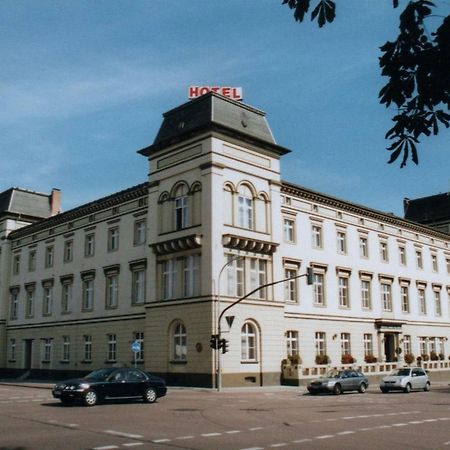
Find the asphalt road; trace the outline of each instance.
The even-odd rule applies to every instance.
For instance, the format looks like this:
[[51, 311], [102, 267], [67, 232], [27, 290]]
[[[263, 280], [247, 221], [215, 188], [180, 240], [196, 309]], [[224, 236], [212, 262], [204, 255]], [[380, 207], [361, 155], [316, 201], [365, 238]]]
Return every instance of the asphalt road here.
[[374, 387], [364, 394], [347, 393], [340, 396], [326, 395], [311, 396], [305, 393], [304, 388], [284, 388], [216, 391], [185, 389], [171, 389], [166, 397], [153, 404], [117, 402], [100, 405], [90, 408], [79, 406], [65, 407], [52, 398], [50, 390], [0, 384], [0, 450], [100, 450], [127, 449], [158, 450], [179, 449], [214, 450], [311, 449], [450, 449], [450, 388], [443, 386], [424, 392], [382, 394]]

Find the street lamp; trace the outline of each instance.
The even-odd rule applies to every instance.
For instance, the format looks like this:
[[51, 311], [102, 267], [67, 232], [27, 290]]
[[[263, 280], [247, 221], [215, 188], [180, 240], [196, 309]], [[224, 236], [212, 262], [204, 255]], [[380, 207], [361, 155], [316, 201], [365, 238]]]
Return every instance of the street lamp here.
[[[227, 345], [222, 342], [221, 335], [221, 320], [224, 314], [231, 308], [252, 295], [256, 292], [264, 288], [295, 279], [303, 277], [307, 277], [307, 285], [314, 285], [314, 272], [311, 266], [307, 268], [306, 273], [283, 279], [261, 285], [248, 293], [231, 304], [226, 307], [218, 316], [217, 331], [218, 334], [216, 336], [218, 345], [216, 349], [220, 350], [221, 345]], [[218, 369], [217, 374], [218, 375], [217, 386], [218, 391], [220, 391], [222, 386], [221, 374], [220, 355], [219, 351], [217, 354]], [[219, 296], [220, 294], [220, 277], [225, 267], [233, 261], [244, 257], [239, 256], [231, 259], [223, 266], [219, 275]], [[220, 298], [218, 295], [218, 302], [220, 305]]]
[[[220, 300], [221, 292], [221, 277], [224, 270], [232, 263], [239, 260], [243, 259], [245, 257], [240, 255], [236, 255], [228, 260], [222, 267], [219, 273], [218, 280], [217, 305], [216, 317], [219, 317], [217, 327], [217, 334], [216, 341], [219, 345], [221, 341], [221, 332], [220, 317], [221, 319], [220, 310], [220, 306], [221, 298]], [[220, 350], [217, 354], [217, 388], [219, 392], [221, 389], [221, 371]], [[221, 349], [217, 347], [216, 349]]]

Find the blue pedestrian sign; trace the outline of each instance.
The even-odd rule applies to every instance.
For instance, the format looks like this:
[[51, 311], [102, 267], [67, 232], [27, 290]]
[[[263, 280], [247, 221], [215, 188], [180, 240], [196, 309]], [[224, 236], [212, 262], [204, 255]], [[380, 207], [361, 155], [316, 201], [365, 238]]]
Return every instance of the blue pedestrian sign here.
[[131, 348], [134, 353], [137, 353], [141, 351], [141, 343], [137, 340], [132, 343]]

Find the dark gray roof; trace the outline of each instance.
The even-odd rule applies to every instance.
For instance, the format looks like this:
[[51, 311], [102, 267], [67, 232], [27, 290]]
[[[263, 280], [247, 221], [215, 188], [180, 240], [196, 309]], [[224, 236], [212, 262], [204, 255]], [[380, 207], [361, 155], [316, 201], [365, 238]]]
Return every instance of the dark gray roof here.
[[289, 150], [276, 144], [264, 112], [241, 102], [235, 101], [213, 92], [211, 92], [186, 103], [163, 114], [163, 121], [158, 133], [152, 145], [139, 151], [139, 153], [147, 156], [155, 151], [205, 131], [214, 130], [249, 141], [282, 155], [289, 152]]
[[427, 224], [450, 220], [450, 192], [416, 199], [404, 199], [404, 208], [405, 218], [417, 222]]
[[10, 213], [30, 217], [45, 218], [51, 215], [50, 195], [46, 194], [29, 191], [18, 188], [10, 188], [0, 194], [0, 214]]

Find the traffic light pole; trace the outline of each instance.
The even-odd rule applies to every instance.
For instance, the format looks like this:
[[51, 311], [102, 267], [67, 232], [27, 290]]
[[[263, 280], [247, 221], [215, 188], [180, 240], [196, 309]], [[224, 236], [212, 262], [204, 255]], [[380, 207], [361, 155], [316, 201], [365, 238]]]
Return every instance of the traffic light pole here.
[[[306, 273], [268, 283], [261, 285], [229, 305], [219, 314], [217, 326], [217, 342], [220, 344], [222, 340], [221, 335], [221, 320], [225, 313], [230, 309], [252, 295], [256, 292], [264, 288], [295, 279], [303, 277], [307, 277], [307, 284], [312, 286], [313, 282], [313, 269], [309, 266]], [[218, 354], [218, 373], [217, 390], [220, 392], [222, 388], [222, 382], [220, 358], [220, 351]], [[223, 344], [226, 349], [226, 345], [224, 342]], [[217, 348], [220, 350], [221, 346]]]

